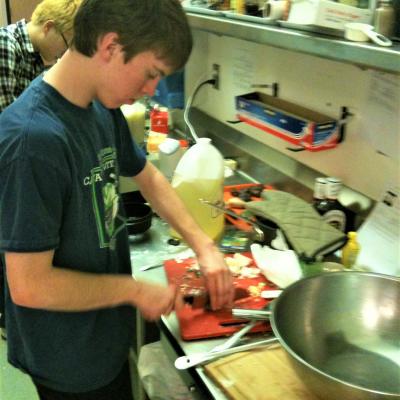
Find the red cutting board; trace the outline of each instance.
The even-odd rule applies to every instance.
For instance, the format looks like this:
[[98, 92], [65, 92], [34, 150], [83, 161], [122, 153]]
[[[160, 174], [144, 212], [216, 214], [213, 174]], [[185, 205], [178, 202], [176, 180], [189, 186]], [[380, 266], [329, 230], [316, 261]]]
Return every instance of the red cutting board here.
[[[226, 336], [230, 336], [244, 326], [248, 321], [240, 319], [234, 318], [230, 309], [214, 311], [208, 309], [192, 307], [189, 305], [185, 305], [184, 309], [177, 313], [177, 317], [179, 321], [181, 336], [183, 340], [193, 340], [207, 338]], [[192, 257], [188, 259], [180, 261], [174, 259], [165, 261], [164, 266], [168, 281], [182, 287], [184, 284], [186, 288], [204, 290], [204, 278], [195, 272], [190, 272], [196, 262]], [[261, 273], [255, 278], [234, 278], [234, 287], [247, 290], [251, 286], [256, 286], [261, 282], [265, 284], [262, 290], [276, 289], [275, 285], [267, 280]], [[234, 308], [260, 309], [266, 306], [269, 301], [258, 296], [254, 297], [248, 297], [234, 301]], [[251, 332], [263, 332], [272, 330], [268, 321], [260, 321]]]

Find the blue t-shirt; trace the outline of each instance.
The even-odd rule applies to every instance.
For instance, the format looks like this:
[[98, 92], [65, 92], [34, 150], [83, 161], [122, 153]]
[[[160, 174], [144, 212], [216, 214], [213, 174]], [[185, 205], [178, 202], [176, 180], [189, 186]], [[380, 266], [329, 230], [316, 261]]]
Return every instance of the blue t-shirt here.
[[[119, 176], [135, 176], [143, 169], [146, 162], [145, 155], [132, 140], [126, 122], [120, 110], [110, 110], [95, 101], [86, 109], [74, 106], [39, 76], [15, 102], [0, 115], [0, 252], [36, 252], [55, 249], [53, 266], [92, 273], [131, 274], [129, 247], [124, 215], [118, 191]], [[116, 376], [126, 359], [134, 328], [133, 310], [129, 305], [86, 312], [54, 312], [17, 306], [12, 301], [6, 287], [6, 318], [8, 334], [8, 358], [13, 365], [27, 372], [39, 383], [59, 391], [76, 392], [93, 390], [107, 384]]]

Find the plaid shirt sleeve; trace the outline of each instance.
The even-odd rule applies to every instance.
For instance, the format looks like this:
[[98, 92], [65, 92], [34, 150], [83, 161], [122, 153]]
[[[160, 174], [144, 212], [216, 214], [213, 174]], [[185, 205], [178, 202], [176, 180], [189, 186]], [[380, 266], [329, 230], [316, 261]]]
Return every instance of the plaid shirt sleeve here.
[[3, 37], [0, 37], [0, 113], [10, 104], [15, 100], [17, 96], [16, 93], [18, 85], [17, 82], [17, 78], [15, 74], [16, 70], [16, 59], [15, 48], [6, 44]]
[[29, 37], [25, 21], [21, 20], [14, 24], [9, 25], [0, 29], [0, 113], [17, 98], [36, 76], [37, 76], [44, 70], [44, 66], [39, 54], [35, 52], [33, 46]]

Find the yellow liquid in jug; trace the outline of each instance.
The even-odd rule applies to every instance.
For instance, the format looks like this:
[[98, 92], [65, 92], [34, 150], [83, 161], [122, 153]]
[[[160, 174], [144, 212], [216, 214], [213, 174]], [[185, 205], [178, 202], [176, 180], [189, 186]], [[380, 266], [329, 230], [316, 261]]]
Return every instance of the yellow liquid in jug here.
[[[217, 179], [198, 179], [191, 181], [182, 180], [176, 175], [173, 180], [172, 185], [179, 196], [186, 206], [188, 210], [197, 223], [208, 236], [215, 241], [219, 240], [222, 235], [224, 228], [224, 215], [222, 211], [217, 210], [206, 204], [201, 203], [198, 199], [204, 199], [213, 202], [222, 201], [223, 197], [223, 180]], [[177, 232], [171, 229], [171, 234], [173, 237], [182, 238]]]

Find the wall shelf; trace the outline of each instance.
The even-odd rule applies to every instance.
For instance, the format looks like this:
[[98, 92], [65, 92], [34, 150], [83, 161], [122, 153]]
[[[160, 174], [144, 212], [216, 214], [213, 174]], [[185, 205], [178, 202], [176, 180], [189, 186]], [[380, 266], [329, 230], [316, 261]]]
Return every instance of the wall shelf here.
[[227, 18], [187, 12], [189, 22], [192, 28], [209, 32], [220, 35], [233, 37], [257, 43], [308, 54], [341, 62], [351, 63], [364, 68], [371, 68], [385, 71], [400, 74], [400, 44], [396, 43], [390, 47], [382, 47], [377, 45], [346, 41], [346, 40], [325, 35], [280, 27], [230, 19]]

